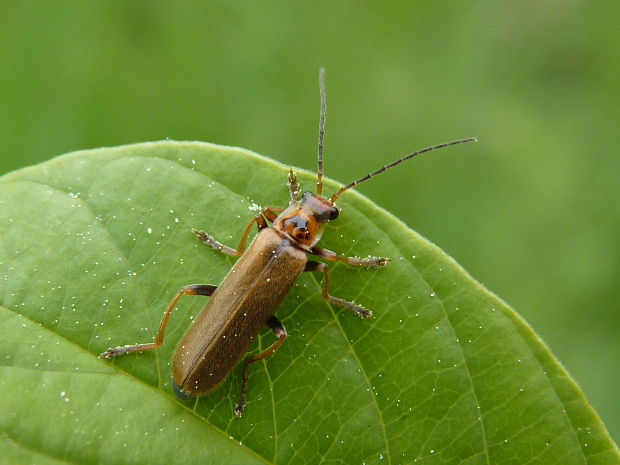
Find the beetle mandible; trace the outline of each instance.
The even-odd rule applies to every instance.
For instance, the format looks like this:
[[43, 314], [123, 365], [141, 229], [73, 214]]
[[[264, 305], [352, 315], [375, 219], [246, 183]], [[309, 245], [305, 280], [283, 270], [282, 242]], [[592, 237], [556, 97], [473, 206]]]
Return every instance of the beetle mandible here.
[[[470, 137], [421, 149], [396, 160], [342, 187], [329, 198], [323, 196], [323, 155], [326, 101], [323, 67], [319, 73], [321, 101], [318, 150], [318, 169], [316, 194], [309, 192], [301, 193], [294, 170], [290, 169], [288, 179], [290, 200], [288, 208], [266, 207], [247, 224], [236, 249], [224, 245], [202, 230], [192, 230], [203, 242], [226, 254], [241, 257], [224, 278], [220, 285], [197, 284], [185, 286], [177, 293], [166, 309], [154, 342], [116, 347], [103, 352], [100, 357], [111, 358], [128, 353], [153, 349], [163, 344], [165, 330], [172, 311], [182, 295], [199, 295], [211, 297], [176, 347], [172, 360], [174, 391], [181, 397], [205, 395], [218, 387], [246, 353], [250, 345], [266, 323], [279, 339], [267, 349], [255, 355], [246, 357], [243, 365], [241, 393], [235, 408], [236, 417], [241, 417], [244, 411], [248, 384], [248, 366], [274, 353], [287, 337], [287, 331], [275, 314], [276, 309], [289, 293], [297, 277], [303, 272], [320, 272], [324, 274], [323, 299], [350, 310], [363, 318], [373, 317], [372, 312], [365, 307], [330, 295], [330, 272], [327, 264], [307, 259], [309, 254], [331, 261], [338, 260], [353, 266], [380, 267], [387, 264], [388, 258], [360, 258], [341, 256], [332, 251], [315, 246], [321, 237], [325, 224], [337, 218], [340, 213], [335, 201], [341, 194], [376, 175], [417, 155], [437, 149], [477, 140]], [[244, 249], [254, 222], [259, 231], [247, 250]]]

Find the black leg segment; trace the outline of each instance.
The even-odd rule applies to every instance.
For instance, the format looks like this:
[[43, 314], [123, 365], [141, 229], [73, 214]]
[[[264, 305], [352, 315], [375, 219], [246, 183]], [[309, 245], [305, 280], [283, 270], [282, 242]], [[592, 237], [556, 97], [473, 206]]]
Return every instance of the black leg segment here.
[[244, 362], [241, 393], [235, 409], [236, 416], [240, 418], [243, 414], [245, 406], [248, 382], [249, 377], [248, 368], [250, 364], [259, 361], [272, 354], [284, 341], [288, 336], [285, 328], [278, 318], [274, 316], [271, 316], [266, 323], [278, 338], [278, 340], [263, 352], [246, 358]]

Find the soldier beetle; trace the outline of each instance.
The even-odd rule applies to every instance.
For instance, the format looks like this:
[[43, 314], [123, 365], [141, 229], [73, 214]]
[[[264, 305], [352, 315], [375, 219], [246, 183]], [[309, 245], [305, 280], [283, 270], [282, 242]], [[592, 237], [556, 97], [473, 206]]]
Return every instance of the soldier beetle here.
[[[475, 141], [475, 138], [467, 138], [428, 147], [411, 153], [343, 186], [330, 197], [323, 197], [323, 156], [326, 104], [323, 68], [319, 73], [321, 101], [318, 152], [318, 169], [316, 193], [301, 191], [294, 170], [290, 169], [288, 179], [290, 202], [287, 208], [271, 206], [265, 208], [246, 225], [236, 249], [226, 246], [202, 230], [193, 230], [199, 239], [220, 252], [240, 258], [219, 285], [199, 284], [184, 286], [171, 301], [164, 314], [155, 341], [151, 343], [115, 347], [103, 352], [100, 357], [111, 358], [128, 353], [153, 349], [163, 345], [165, 330], [172, 311], [183, 295], [210, 296], [210, 300], [193, 322], [177, 346], [172, 359], [172, 369], [175, 392], [181, 397], [198, 396], [209, 393], [219, 386], [242, 358], [265, 324], [270, 327], [278, 339], [267, 349], [255, 355], [246, 357], [243, 365], [241, 394], [235, 408], [236, 417], [241, 417], [245, 409], [249, 365], [271, 355], [287, 339], [287, 331], [274, 312], [289, 293], [298, 276], [303, 272], [320, 272], [324, 274], [323, 297], [327, 301], [350, 310], [362, 318], [373, 317], [372, 312], [361, 305], [330, 295], [331, 280], [328, 266], [324, 263], [307, 259], [310, 254], [329, 261], [338, 260], [357, 267], [382, 267], [389, 262], [389, 258], [359, 258], [342, 256], [316, 245], [321, 237], [325, 224], [337, 218], [340, 211], [336, 205], [337, 198], [351, 188], [417, 155], [445, 147]], [[246, 242], [254, 223], [260, 231], [246, 250]]]

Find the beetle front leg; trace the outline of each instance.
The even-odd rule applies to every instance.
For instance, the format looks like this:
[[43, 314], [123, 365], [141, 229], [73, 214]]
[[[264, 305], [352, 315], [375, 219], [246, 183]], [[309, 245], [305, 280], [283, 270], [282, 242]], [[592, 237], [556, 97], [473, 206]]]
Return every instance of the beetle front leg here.
[[153, 349], [159, 347], [163, 344], [165, 330], [172, 312], [181, 296], [185, 294], [190, 295], [212, 296], [218, 286], [197, 284], [185, 286], [180, 290], [167, 307], [163, 317], [154, 343], [149, 343], [132, 345], [120, 346], [109, 349], [99, 355], [100, 358], [111, 358], [137, 351], [143, 351]]
[[215, 249], [227, 254], [234, 256], [241, 256], [244, 252], [247, 240], [253, 224], [256, 223], [259, 231], [267, 227], [267, 221], [273, 221], [277, 216], [277, 212], [283, 211], [283, 208], [271, 206], [265, 208], [262, 212], [251, 219], [246, 226], [243, 232], [239, 243], [237, 249], [232, 248], [223, 244], [204, 231], [196, 229], [192, 229], [192, 232], [197, 235], [199, 239], [208, 244]]
[[322, 293], [322, 296], [328, 301], [348, 309], [354, 312], [362, 318], [367, 318], [374, 317], [373, 312], [362, 306], [333, 296], [329, 294], [331, 279], [329, 268], [326, 264], [320, 262], [308, 261], [305, 267], [304, 271], [314, 271], [323, 272], [325, 276], [325, 281]]
[[312, 254], [327, 260], [336, 260], [341, 261], [353, 266], [372, 267], [379, 267], [384, 266], [391, 260], [388, 258], [363, 258], [340, 256], [330, 250], [317, 247], [313, 247], [311, 251]]
[[290, 201], [291, 205], [299, 199], [300, 190], [300, 186], [297, 180], [296, 174], [292, 166], [289, 171], [288, 179], [288, 183], [290, 195]]
[[241, 394], [235, 408], [235, 413], [238, 419], [242, 416], [245, 408], [248, 381], [249, 377], [248, 368], [250, 364], [263, 359], [273, 353], [284, 341], [288, 337], [287, 332], [280, 320], [277, 317], [273, 316], [268, 319], [267, 324], [272, 330], [278, 338], [278, 340], [263, 352], [246, 358], [244, 362]]

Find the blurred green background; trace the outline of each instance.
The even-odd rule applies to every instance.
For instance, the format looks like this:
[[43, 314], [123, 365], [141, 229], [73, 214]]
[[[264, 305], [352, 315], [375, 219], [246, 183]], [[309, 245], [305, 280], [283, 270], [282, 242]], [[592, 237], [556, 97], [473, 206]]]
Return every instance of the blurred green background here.
[[0, 7], [0, 174], [74, 150], [163, 139], [200, 140], [248, 148], [286, 163], [314, 170], [319, 107], [318, 68], [326, 67], [328, 102], [326, 148], [326, 175], [346, 182], [417, 148], [461, 137], [477, 136], [481, 142], [423, 156], [361, 187], [361, 191], [447, 251], [472, 274], [514, 306], [542, 336], [585, 391], [617, 441], [620, 436], [620, 318], [618, 293], [620, 281], [620, 181], [620, 28], [620, 2], [563, 1], [393, 2], [345, 1], [288, 2], [188, 1], [110, 2], [62, 2], [2, 1]]

